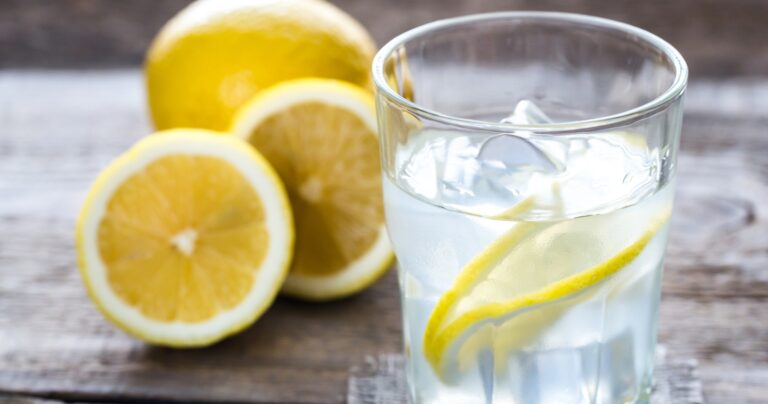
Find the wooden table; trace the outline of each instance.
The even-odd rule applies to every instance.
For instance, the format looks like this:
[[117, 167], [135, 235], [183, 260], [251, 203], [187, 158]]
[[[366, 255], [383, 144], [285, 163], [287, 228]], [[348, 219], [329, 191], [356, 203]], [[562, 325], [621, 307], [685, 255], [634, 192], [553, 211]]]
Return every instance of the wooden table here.
[[[194, 400], [205, 402], [264, 402], [329, 403], [344, 402], [350, 367], [361, 364], [365, 357], [400, 350], [399, 301], [393, 272], [360, 296], [319, 306], [281, 298], [251, 329], [213, 347], [196, 350], [174, 350], [147, 346], [111, 326], [87, 299], [76, 270], [73, 246], [74, 219], [90, 182], [108, 162], [149, 131], [144, 104], [141, 78], [137, 70], [101, 71], [0, 71], [0, 394], [25, 402], [24, 397], [79, 401]], [[660, 336], [670, 355], [697, 359], [707, 403], [768, 403], [768, 190], [768, 81], [693, 82], [689, 93], [679, 169], [679, 191], [664, 281]]]

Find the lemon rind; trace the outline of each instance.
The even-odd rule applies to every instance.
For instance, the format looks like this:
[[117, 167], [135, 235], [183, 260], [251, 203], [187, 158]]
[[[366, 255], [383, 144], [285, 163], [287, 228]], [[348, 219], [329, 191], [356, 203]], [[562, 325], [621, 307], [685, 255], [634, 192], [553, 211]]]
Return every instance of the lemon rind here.
[[378, 133], [375, 110], [375, 104], [370, 93], [357, 86], [340, 80], [316, 78], [304, 78], [279, 83], [260, 92], [242, 106], [235, 115], [230, 132], [243, 140], [247, 140], [252, 129], [274, 113], [284, 110], [299, 103], [317, 101], [344, 108], [350, 111], [364, 122], [373, 133]]
[[[446, 326], [440, 327], [449, 309], [461, 295], [463, 290], [469, 287], [480, 274], [503, 258], [504, 247], [527, 233], [513, 230], [481, 254], [467, 266], [471, 269], [457, 278], [456, 284], [461, 286], [455, 291], [449, 291], [443, 297], [446, 301], [441, 300], [430, 318], [424, 338], [424, 355], [437, 374], [441, 376], [444, 359], [443, 354], [452, 342], [477, 322], [504, 316], [524, 308], [557, 300], [571, 295], [600, 282], [616, 273], [633, 261], [645, 248], [667, 222], [671, 214], [671, 206], [662, 210], [643, 234], [633, 243], [623, 249], [611, 258], [600, 264], [563, 279], [546, 287], [508, 301], [484, 305], [465, 312]], [[433, 316], [438, 316], [433, 322]]]
[[[242, 107], [235, 116], [230, 132], [241, 139], [247, 140], [253, 128], [275, 113], [300, 103], [316, 101], [346, 109], [362, 120], [372, 133], [378, 133], [375, 110], [375, 104], [369, 92], [347, 82], [332, 79], [312, 78], [303, 78], [277, 84], [257, 94]], [[358, 292], [370, 285], [383, 276], [392, 265], [394, 256], [384, 225], [381, 225], [377, 239], [366, 253], [335, 274], [323, 276], [312, 276], [289, 273], [282, 291], [287, 295], [304, 299], [321, 301], [345, 297]]]
[[[98, 177], [91, 188], [79, 215], [76, 227], [76, 240], [79, 268], [88, 293], [100, 311], [111, 321], [130, 334], [150, 343], [175, 347], [198, 347], [212, 344], [249, 326], [271, 305], [287, 275], [290, 264], [294, 242], [293, 219], [286, 191], [273, 169], [265, 159], [245, 143], [212, 131], [196, 129], [173, 129], [145, 138], [109, 165]], [[255, 277], [252, 289], [240, 304], [205, 321], [193, 323], [174, 322], [168, 323], [149, 318], [124, 302], [114, 293], [106, 278], [105, 266], [99, 254], [97, 240], [98, 228], [110, 198], [125, 180], [151, 162], [161, 157], [175, 154], [190, 154], [219, 157], [227, 160], [252, 184], [262, 200], [265, 211], [265, 221], [270, 237], [270, 247]]]
[[376, 241], [366, 254], [353, 261], [343, 270], [331, 276], [309, 276], [301, 274], [289, 274], [283, 287], [283, 292], [287, 295], [317, 301], [321, 301], [345, 297], [357, 293], [373, 283], [383, 276], [391, 266], [394, 260], [390, 243], [384, 226], [382, 226]]
[[[246, 81], [249, 94], [278, 81], [312, 75], [333, 77], [373, 89], [373, 81], [370, 71], [370, 64], [376, 51], [376, 43], [361, 23], [335, 5], [323, 0], [301, 1], [270, 0], [266, 1], [232, 0], [193, 2], [167, 22], [151, 43], [144, 63], [145, 83], [150, 114], [157, 130], [178, 127], [202, 127], [215, 130], [225, 130], [240, 105], [239, 101], [211, 101], [205, 98], [218, 97], [216, 90], [223, 82], [211, 82], [205, 77], [206, 69], [195, 69], [201, 60], [208, 70], [226, 69], [229, 78], [254, 70], [272, 72], [267, 79], [255, 82], [252, 89]], [[240, 37], [243, 30], [249, 35], [263, 33], [266, 49], [270, 44], [270, 31], [284, 30], [283, 35], [293, 35], [297, 48], [281, 63], [262, 63], [258, 54], [253, 58], [255, 65], [241, 66], [237, 63], [223, 64], [206, 61], [206, 54], [195, 55], [195, 49], [199, 39], [213, 39], [215, 44], [225, 42], [224, 46], [230, 46], [228, 39]], [[186, 70], [192, 69], [203, 75], [202, 80], [210, 85], [188, 82], [188, 91], [180, 95], [165, 83], [178, 70], [178, 65], [188, 65]], [[308, 45], [315, 63], [304, 63], [303, 67], [284, 67], [285, 63], [300, 64], [305, 58]], [[198, 97], [200, 102], [179, 104], [178, 97]], [[219, 111], [202, 121], [193, 118], [212, 109]], [[182, 47], [184, 56], [169, 59], [169, 54]], [[341, 65], [328, 64], [318, 66], [323, 60], [336, 61]], [[303, 26], [307, 28], [303, 33], [295, 30]], [[311, 23], [312, 16], [317, 16], [317, 23]], [[239, 53], [250, 54], [247, 48]], [[265, 55], [275, 54], [267, 49]], [[297, 18], [305, 20], [303, 25]]]

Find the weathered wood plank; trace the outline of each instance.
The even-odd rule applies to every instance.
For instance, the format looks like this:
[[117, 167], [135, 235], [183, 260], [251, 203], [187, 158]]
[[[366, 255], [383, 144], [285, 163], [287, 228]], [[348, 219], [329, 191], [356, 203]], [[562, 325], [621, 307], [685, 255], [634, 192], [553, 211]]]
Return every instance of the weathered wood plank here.
[[[99, 170], [148, 131], [140, 74], [134, 70], [98, 72], [0, 72], [0, 393], [35, 395], [69, 400], [164, 399], [209, 401], [329, 403], [346, 399], [347, 368], [363, 363], [365, 356], [400, 350], [399, 302], [393, 273], [359, 297], [320, 306], [282, 299], [255, 325], [242, 334], [208, 349], [180, 351], [149, 347], [123, 334], [105, 321], [85, 296], [74, 264], [73, 223], [85, 191]], [[678, 201], [672, 231], [661, 312], [660, 339], [676, 357], [697, 359], [707, 401], [714, 403], [768, 403], [768, 224], [768, 113], [765, 81], [742, 81], [734, 83], [693, 83], [690, 88], [681, 156]], [[730, 100], [738, 99], [744, 107], [735, 108]]]
[[73, 247], [74, 219], [88, 186], [97, 172], [138, 138], [148, 133], [140, 77], [135, 70], [103, 73], [0, 73], [0, 270], [0, 392], [21, 393], [85, 400], [134, 399], [165, 399], [219, 401], [322, 403], [344, 401], [347, 369], [368, 353], [399, 349], [398, 299], [391, 279], [354, 298], [320, 307], [282, 298], [258, 324], [242, 334], [208, 350], [178, 351], [149, 347], [129, 337], [107, 323], [87, 299], [76, 271]]
[[699, 369], [699, 375], [708, 382], [705, 403], [742, 404], [766, 404], [768, 395], [768, 374], [764, 366], [760, 369], [737, 366], [716, 366], [706, 369]]
[[0, 403], [3, 404], [62, 404], [62, 401], [43, 399], [42, 398], [19, 396], [8, 396], [0, 394]]

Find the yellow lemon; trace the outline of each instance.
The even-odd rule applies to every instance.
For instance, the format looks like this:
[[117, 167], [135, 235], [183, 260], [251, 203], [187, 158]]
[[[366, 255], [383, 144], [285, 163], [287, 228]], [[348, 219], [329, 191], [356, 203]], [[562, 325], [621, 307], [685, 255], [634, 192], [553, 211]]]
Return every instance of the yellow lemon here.
[[307, 299], [320, 300], [342, 297], [361, 290], [379, 278], [392, 262], [393, 256], [384, 226], [378, 143], [373, 98], [368, 92], [344, 82], [324, 79], [302, 79], [279, 84], [260, 93], [239, 112], [234, 122], [232, 132], [255, 147], [272, 163], [288, 190], [296, 222], [296, 250], [290, 274], [284, 287], [286, 293]]
[[667, 223], [671, 210], [669, 199], [656, 196], [638, 204], [606, 214], [582, 217], [555, 222], [520, 222], [467, 264], [449, 289], [439, 300], [428, 321], [423, 340], [425, 356], [439, 376], [445, 380], [448, 376], [468, 367], [480, 350], [490, 348], [502, 363], [507, 352], [524, 347], [566, 311], [595, 292], [594, 286], [633, 264]]
[[277, 82], [307, 76], [325, 77], [347, 81], [363, 86], [370, 86], [370, 65], [376, 49], [372, 39], [358, 22], [328, 2], [317, 0], [239, 0], [211, 1], [201, 0], [193, 3], [168, 22], [153, 42], [146, 59], [146, 82], [150, 109], [156, 128], [191, 127], [226, 130], [237, 108], [257, 92]]
[[294, 239], [292, 218], [286, 193], [271, 166], [247, 144], [232, 137], [205, 130], [177, 129], [142, 140], [103, 171], [91, 188], [78, 220], [76, 237], [80, 269], [90, 297], [107, 317], [130, 333], [152, 343], [183, 347], [210, 344], [246, 327], [258, 318], [273, 301], [288, 271]]

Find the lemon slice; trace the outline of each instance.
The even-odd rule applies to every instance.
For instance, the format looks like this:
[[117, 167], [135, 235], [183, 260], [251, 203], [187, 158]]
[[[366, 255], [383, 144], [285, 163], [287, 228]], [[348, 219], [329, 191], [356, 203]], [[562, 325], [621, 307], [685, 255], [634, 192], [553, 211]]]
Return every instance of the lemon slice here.
[[[639, 204], [602, 215], [588, 216], [557, 222], [520, 222], [477, 256], [463, 269], [451, 288], [441, 297], [429, 319], [424, 336], [424, 354], [437, 374], [444, 377], [460, 366], [468, 352], [476, 352], [478, 347], [466, 347], [470, 336], [493, 332], [492, 325], [503, 325], [508, 336], [506, 344], [522, 347], [556, 319], [569, 305], [576, 304], [575, 300], [559, 305], [553, 304], [561, 299], [579, 299], [579, 294], [589, 292], [589, 288], [617, 273], [638, 257], [667, 221], [671, 210], [670, 200], [659, 197], [651, 197]], [[489, 340], [479, 337], [470, 342], [477, 345]]]
[[81, 273], [91, 298], [107, 317], [130, 333], [152, 343], [182, 347], [207, 345], [247, 327], [272, 303], [287, 273], [293, 245], [292, 218], [286, 193], [273, 170], [263, 158], [244, 142], [228, 136], [204, 130], [180, 129], [160, 132], [164, 136], [152, 136], [141, 141], [102, 172], [90, 190], [77, 224], [77, 248]]
[[286, 186], [296, 220], [296, 251], [290, 273], [284, 287], [285, 293], [306, 299], [323, 300], [345, 296], [361, 290], [379, 278], [391, 264], [393, 256], [384, 225], [377, 132], [373, 99], [367, 91], [339, 81], [318, 79], [301, 79], [280, 84], [260, 93], [239, 112], [233, 125], [233, 133], [249, 142], [272, 163]]

